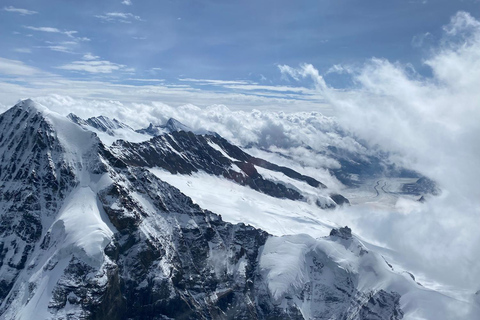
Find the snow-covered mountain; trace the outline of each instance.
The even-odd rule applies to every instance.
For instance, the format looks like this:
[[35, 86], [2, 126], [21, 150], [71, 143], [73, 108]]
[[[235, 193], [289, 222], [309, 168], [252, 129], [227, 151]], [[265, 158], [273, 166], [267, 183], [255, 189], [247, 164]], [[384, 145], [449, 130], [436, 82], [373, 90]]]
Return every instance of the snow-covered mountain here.
[[[317, 213], [325, 211], [309, 200], [312, 195], [335, 202], [340, 198], [331, 196], [328, 185], [296, 171], [250, 155], [218, 136], [181, 131], [172, 131], [140, 142], [139, 136], [130, 136], [130, 127], [103, 117], [88, 122], [73, 116], [63, 117], [30, 100], [23, 100], [0, 116], [0, 319], [396, 319], [409, 318], [450, 319], [452, 307], [468, 309], [463, 303], [423, 287], [409, 274], [394, 268], [379, 254], [356, 238], [348, 227], [334, 228], [325, 236], [315, 238], [304, 233], [278, 237], [249, 224], [225, 222], [220, 215], [232, 216], [235, 199], [222, 199], [231, 207], [218, 207], [215, 213], [201, 207], [181, 191], [158, 177], [177, 182], [206, 176], [230, 183], [229, 191], [239, 189], [247, 197], [250, 192], [273, 206], [256, 213], [260, 215], [284, 204], [293, 210], [313, 209]], [[223, 194], [223, 184], [208, 184], [203, 192]], [[112, 141], [118, 132], [137, 141]], [[245, 208], [245, 217], [237, 216], [239, 223], [249, 215], [249, 208]]]
[[153, 125], [151, 122], [147, 128], [136, 130], [137, 132], [150, 135], [151, 136], [156, 136], [161, 135], [165, 133], [167, 133], [179, 131], [193, 131], [192, 129], [173, 118], [171, 118], [167, 120], [167, 122], [163, 125]]

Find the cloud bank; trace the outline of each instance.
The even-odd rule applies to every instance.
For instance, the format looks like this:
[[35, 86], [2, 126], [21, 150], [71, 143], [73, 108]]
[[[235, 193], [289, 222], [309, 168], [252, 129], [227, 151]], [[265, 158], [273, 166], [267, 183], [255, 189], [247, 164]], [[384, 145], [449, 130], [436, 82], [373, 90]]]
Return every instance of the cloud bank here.
[[424, 62], [432, 71], [432, 77], [422, 77], [410, 66], [391, 62], [384, 59], [371, 59], [363, 67], [349, 71], [356, 87], [348, 92], [344, 92], [330, 88], [312, 65], [304, 65], [299, 68], [279, 67], [283, 73], [295, 79], [310, 77], [329, 102], [337, 109], [338, 119], [341, 125], [353, 131], [372, 145], [379, 145], [382, 149], [399, 154], [397, 160], [433, 178], [441, 184], [443, 194], [421, 206], [411, 203], [397, 203], [397, 209], [390, 212], [376, 211], [370, 208], [347, 210], [338, 215], [336, 219], [339, 223], [350, 223], [357, 232], [367, 239], [379, 241], [394, 250], [404, 265], [420, 274], [427, 274], [434, 280], [452, 287], [461, 288], [472, 294], [480, 289], [480, 274], [474, 270], [480, 270], [480, 235], [478, 231], [480, 212], [480, 80], [480, 22], [467, 13], [459, 11], [444, 28], [443, 38]]

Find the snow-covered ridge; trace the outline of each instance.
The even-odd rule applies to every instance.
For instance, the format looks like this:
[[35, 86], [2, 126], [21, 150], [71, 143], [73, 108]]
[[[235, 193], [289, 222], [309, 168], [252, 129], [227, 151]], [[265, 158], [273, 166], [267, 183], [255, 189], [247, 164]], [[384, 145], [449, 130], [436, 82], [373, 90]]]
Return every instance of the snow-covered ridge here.
[[[235, 318], [256, 319], [277, 318], [318, 319], [346, 318], [355, 319], [399, 319], [411, 316], [440, 319], [447, 319], [460, 309], [469, 311], [470, 306], [421, 287], [406, 273], [392, 269], [383, 258], [361, 242], [346, 227], [333, 231], [330, 236], [313, 238], [306, 235], [274, 237], [259, 229], [242, 223], [232, 224], [225, 222], [216, 214], [201, 208], [188, 197], [141, 166], [130, 164], [121, 157], [130, 151], [119, 144], [112, 148], [103, 144], [94, 133], [27, 100], [0, 116], [0, 148], [2, 155], [0, 166], [0, 212], [2, 223], [0, 230], [0, 292], [1, 296], [0, 319], [56, 319], [73, 318], [121, 319], [141, 317], [145, 319], [184, 317], [222, 319], [228, 314]], [[234, 160], [242, 155], [230, 152], [220, 141], [213, 142]], [[223, 153], [213, 148], [218, 157]], [[219, 208], [218, 215], [228, 208]]]

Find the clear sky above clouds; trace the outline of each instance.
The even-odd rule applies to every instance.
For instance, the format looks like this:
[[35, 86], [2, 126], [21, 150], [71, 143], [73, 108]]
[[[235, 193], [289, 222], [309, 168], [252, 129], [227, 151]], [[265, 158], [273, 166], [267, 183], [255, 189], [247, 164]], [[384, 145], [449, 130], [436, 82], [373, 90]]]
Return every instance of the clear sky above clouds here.
[[[421, 74], [428, 76], [430, 71], [422, 62], [428, 54], [429, 46], [440, 40], [443, 27], [458, 10], [466, 11], [476, 18], [480, 17], [480, 2], [473, 0], [432, 0], [386, 1], [382, 0], [260, 1], [155, 1], [140, 0], [72, 1], [13, 1], [3, 0], [0, 10], [0, 78], [4, 90], [0, 89], [0, 103], [7, 105], [22, 97], [59, 93], [71, 96], [104, 98], [133, 101], [156, 100], [175, 105], [190, 103], [205, 105], [219, 103], [242, 109], [251, 107], [290, 110], [321, 108], [328, 114], [328, 109], [321, 95], [312, 89], [308, 81], [293, 81], [280, 72], [278, 65], [298, 66], [303, 63], [312, 64], [331, 86], [338, 88], [350, 87], [352, 83], [344, 71], [364, 64], [366, 60], [375, 57], [411, 64]], [[98, 93], [99, 87], [106, 89]]]

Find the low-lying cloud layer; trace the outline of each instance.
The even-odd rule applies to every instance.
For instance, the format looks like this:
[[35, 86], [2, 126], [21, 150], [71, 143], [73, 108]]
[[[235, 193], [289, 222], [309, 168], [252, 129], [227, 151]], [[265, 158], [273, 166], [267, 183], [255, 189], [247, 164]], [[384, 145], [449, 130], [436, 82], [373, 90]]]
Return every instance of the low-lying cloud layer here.
[[419, 76], [410, 66], [379, 59], [372, 59], [361, 68], [350, 72], [357, 88], [346, 93], [331, 89], [311, 65], [305, 65], [297, 69], [283, 67], [282, 71], [294, 78], [311, 77], [321, 92], [338, 111], [339, 122], [373, 145], [380, 145], [382, 149], [394, 152], [402, 156], [397, 160], [437, 180], [444, 191], [442, 195], [421, 206], [410, 204], [397, 204], [397, 211], [385, 213], [347, 210], [338, 217], [338, 221], [353, 224], [355, 230], [366, 238], [380, 241], [396, 251], [411, 270], [428, 274], [431, 278], [455, 287], [465, 289], [471, 294], [480, 289], [480, 275], [475, 270], [480, 270], [480, 235], [478, 231], [480, 215], [480, 95], [480, 22], [467, 13], [459, 11], [444, 28], [444, 37], [424, 63], [431, 68], [432, 77], [427, 78]]

